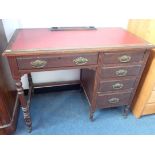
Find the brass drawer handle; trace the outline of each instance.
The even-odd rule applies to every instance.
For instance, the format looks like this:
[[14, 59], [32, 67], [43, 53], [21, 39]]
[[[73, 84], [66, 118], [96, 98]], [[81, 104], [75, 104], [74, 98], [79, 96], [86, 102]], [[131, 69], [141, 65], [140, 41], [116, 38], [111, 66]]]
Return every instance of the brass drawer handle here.
[[116, 83], [112, 85], [113, 89], [119, 89], [123, 88], [124, 85], [121, 83]]
[[47, 62], [48, 61], [40, 60], [36, 60], [32, 62], [31, 63], [32, 67], [35, 68], [42, 68], [46, 66]]
[[121, 56], [117, 59], [121, 62], [124, 63], [130, 62], [131, 58], [131, 56], [125, 55]]
[[88, 59], [83, 57], [79, 57], [73, 60], [73, 62], [77, 65], [83, 65], [87, 63], [88, 61]]
[[108, 100], [108, 102], [114, 104], [112, 103], [117, 103], [121, 100], [118, 98], [112, 98]]
[[124, 69], [120, 69], [116, 71], [116, 75], [119, 76], [126, 76], [128, 72], [128, 71]]

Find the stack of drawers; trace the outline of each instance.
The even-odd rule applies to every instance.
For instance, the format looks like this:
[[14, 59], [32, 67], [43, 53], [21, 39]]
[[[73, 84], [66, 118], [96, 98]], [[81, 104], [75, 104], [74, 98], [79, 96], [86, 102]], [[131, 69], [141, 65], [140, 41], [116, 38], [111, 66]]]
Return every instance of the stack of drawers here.
[[140, 74], [141, 74], [141, 70], [143, 62], [144, 55], [145, 53], [145, 49], [134, 49], [130, 50], [118, 51], [103, 53], [101, 53], [99, 59], [99, 63], [100, 65], [98, 79], [99, 77], [97, 89], [96, 106], [98, 108], [105, 108], [118, 106], [129, 105], [131, 104], [134, 92], [137, 86], [138, 79]]

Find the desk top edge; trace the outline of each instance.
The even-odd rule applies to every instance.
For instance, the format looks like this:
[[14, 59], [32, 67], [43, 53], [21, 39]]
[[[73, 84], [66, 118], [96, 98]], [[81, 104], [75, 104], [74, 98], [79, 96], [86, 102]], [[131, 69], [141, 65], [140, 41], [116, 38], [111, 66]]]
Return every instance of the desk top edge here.
[[[16, 29], [11, 39], [10, 40], [6, 49], [3, 53], [3, 55], [10, 56], [23, 55], [30, 54], [30, 55], [34, 53], [43, 54], [53, 54], [57, 53], [58, 54], [65, 53], [69, 52], [69, 53], [73, 51], [73, 52], [77, 52], [81, 53], [84, 52], [107, 51], [115, 49], [119, 49], [134, 48], [143, 48], [150, 49], [155, 48], [155, 45], [152, 44], [138, 37], [133, 34], [122, 28], [113, 28], [107, 27], [109, 28], [100, 28], [98, 29], [111, 30], [109, 29], [121, 30], [128, 33], [129, 34], [134, 35], [134, 37], [139, 39], [143, 41], [141, 43], [131, 44], [122, 44], [104, 45], [103, 43], [103, 46], [90, 47], [78, 48], [80, 47], [70, 48], [38, 48], [14, 50], [12, 50], [12, 46], [16, 39], [18, 35], [21, 31], [28, 30], [39, 30], [48, 29], [46, 28], [32, 28]], [[43, 51], [44, 51], [44, 53], [40, 52]], [[95, 31], [94, 29], [93, 31]]]

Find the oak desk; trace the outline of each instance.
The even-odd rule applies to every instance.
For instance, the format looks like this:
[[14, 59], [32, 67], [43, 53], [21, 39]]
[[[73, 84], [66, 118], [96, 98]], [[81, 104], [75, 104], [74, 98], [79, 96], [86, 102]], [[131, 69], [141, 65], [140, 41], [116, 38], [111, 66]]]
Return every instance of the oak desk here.
[[[124, 114], [127, 116], [128, 111], [131, 104], [138, 84], [145, 65], [148, 58], [150, 49], [153, 47], [152, 45], [121, 28], [101, 28], [94, 30], [51, 31], [46, 28], [38, 28], [34, 29], [18, 29], [13, 36], [6, 51], [2, 54], [7, 57], [9, 63], [13, 78], [15, 80], [19, 99], [21, 104], [26, 125], [31, 132], [32, 126], [29, 108], [29, 104], [33, 87], [32, 79], [30, 75], [31, 72], [68, 69], [77, 68], [81, 69], [81, 76], [80, 81], [90, 105], [90, 119], [93, 120], [93, 114], [97, 108], [104, 108], [120, 106], [124, 106]], [[28, 103], [24, 96], [21, 80], [21, 78], [24, 74], [28, 74], [30, 86], [29, 93]]]

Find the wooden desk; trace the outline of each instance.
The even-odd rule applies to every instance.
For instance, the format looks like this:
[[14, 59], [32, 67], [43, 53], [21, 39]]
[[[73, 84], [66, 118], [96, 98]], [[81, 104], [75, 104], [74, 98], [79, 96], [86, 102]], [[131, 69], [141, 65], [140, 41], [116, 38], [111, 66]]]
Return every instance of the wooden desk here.
[[3, 54], [8, 59], [13, 78], [15, 79], [19, 98], [22, 108], [25, 122], [30, 132], [32, 127], [31, 119], [29, 109], [30, 96], [28, 102], [25, 100], [21, 80], [21, 76], [28, 73], [29, 77], [30, 87], [29, 93], [30, 95], [33, 89], [33, 85], [30, 73], [35, 72], [51, 70], [57, 70], [77, 68], [81, 69], [81, 76], [80, 81], [90, 105], [90, 119], [93, 120], [93, 114], [97, 108], [104, 108], [120, 106], [124, 106], [124, 113], [126, 117], [138, 84], [145, 65], [149, 55], [149, 51], [154, 46], [126, 31], [121, 28], [100, 28], [96, 30], [68, 31], [51, 31], [45, 28], [40, 29], [21, 29], [17, 30], [11, 40], [7, 49]]

